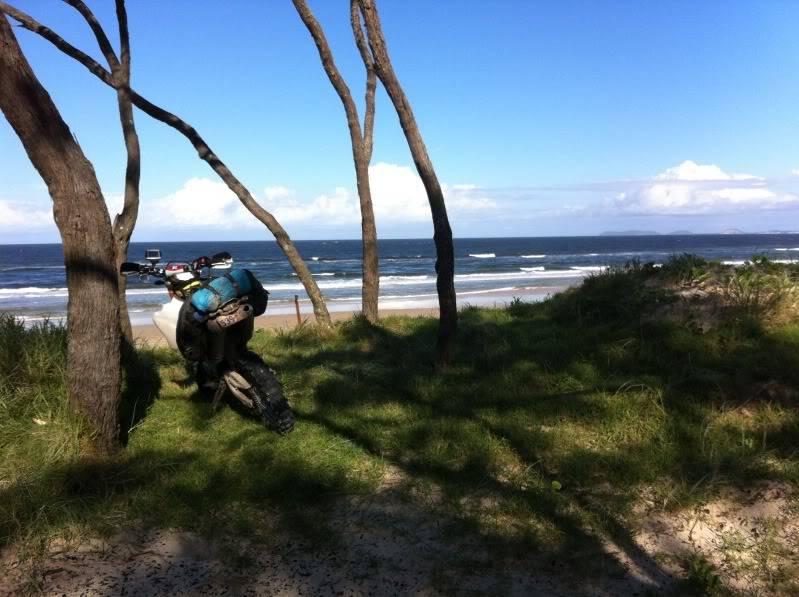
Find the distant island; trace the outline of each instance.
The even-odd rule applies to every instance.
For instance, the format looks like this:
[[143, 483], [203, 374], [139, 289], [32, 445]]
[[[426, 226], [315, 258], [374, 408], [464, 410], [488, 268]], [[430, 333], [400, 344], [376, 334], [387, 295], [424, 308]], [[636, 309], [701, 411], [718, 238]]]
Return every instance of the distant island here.
[[678, 236], [701, 234], [714, 235], [712, 234], [731, 235], [758, 234], [769, 235], [794, 234], [799, 234], [799, 231], [783, 230], [774, 230], [751, 232], [744, 231], [736, 228], [731, 228], [713, 233], [698, 233], [688, 230], [677, 230], [666, 233], [660, 233], [655, 231], [643, 230], [602, 231], [599, 236], [660, 236], [662, 235], [669, 236], [680, 235]]
[[604, 231], [600, 233], [600, 236], [658, 236], [661, 234], [655, 231], [633, 230], [627, 230], [623, 231]]

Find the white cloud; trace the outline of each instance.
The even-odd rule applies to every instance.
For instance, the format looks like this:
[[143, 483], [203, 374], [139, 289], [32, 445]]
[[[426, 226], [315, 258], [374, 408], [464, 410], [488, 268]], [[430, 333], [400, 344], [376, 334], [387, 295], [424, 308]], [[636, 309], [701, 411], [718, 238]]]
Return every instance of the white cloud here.
[[370, 183], [375, 216], [378, 221], [397, 222], [416, 222], [430, 220], [431, 214], [426, 192], [419, 176], [408, 167], [381, 162], [369, 168]]
[[267, 186], [264, 190], [267, 200], [271, 201], [291, 196], [292, 194], [291, 190], [283, 186]]
[[262, 226], [243, 206], [234, 193], [221, 181], [215, 181], [205, 178], [191, 178], [177, 191], [165, 197], [153, 201], [145, 208], [140, 208], [139, 223], [161, 228], [167, 226], [180, 228], [201, 227], [212, 227], [225, 229]]
[[690, 215], [730, 213], [751, 210], [771, 209], [799, 205], [799, 196], [792, 193], [777, 192], [769, 188], [764, 179], [747, 174], [728, 174], [715, 165], [701, 165], [691, 161], [686, 161], [646, 181], [633, 184], [626, 190], [605, 201], [605, 208], [628, 215]]
[[795, 176], [799, 177], [799, 168], [795, 169], [793, 169], [791, 173], [794, 177]]
[[122, 211], [124, 204], [124, 194], [119, 194], [105, 193], [103, 194], [109, 213], [112, 224], [115, 217]]
[[[359, 208], [356, 201], [345, 188], [337, 187], [332, 195], [325, 194], [318, 196], [309, 202], [301, 202], [286, 187], [268, 187], [266, 190], [267, 200], [264, 205], [276, 218], [280, 223], [307, 222], [314, 221], [321, 224], [331, 224], [335, 225], [346, 224], [359, 221]], [[280, 188], [282, 192], [275, 194], [268, 191], [276, 188]]]
[[55, 227], [53, 215], [51, 209], [43, 209], [20, 203], [0, 199], [0, 230], [16, 233]]
[[[431, 213], [425, 189], [417, 173], [408, 167], [381, 162], [369, 167], [370, 185], [373, 205], [378, 226], [382, 223], [409, 223], [430, 221]], [[360, 223], [360, 208], [357, 194], [341, 187], [335, 189], [334, 193], [321, 195], [310, 201], [302, 201], [286, 187], [271, 186], [264, 189], [266, 200], [264, 207], [272, 212], [280, 222], [316, 222], [335, 225]], [[453, 215], [497, 208], [493, 199], [481, 196], [480, 188], [473, 184], [441, 185], [447, 206]]]

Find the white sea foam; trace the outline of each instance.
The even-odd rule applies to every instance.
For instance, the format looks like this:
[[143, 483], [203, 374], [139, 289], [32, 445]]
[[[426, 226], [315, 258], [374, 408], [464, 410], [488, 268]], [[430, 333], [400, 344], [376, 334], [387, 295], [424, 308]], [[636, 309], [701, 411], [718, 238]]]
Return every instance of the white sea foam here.
[[[0, 300], [4, 299], [27, 298], [56, 298], [68, 296], [68, 288], [25, 287], [14, 289], [0, 289]], [[162, 287], [156, 287], [154, 288], [143, 288], [127, 289], [126, 295], [162, 295], [167, 296], [166, 290]]]
[[495, 253], [478, 253], [474, 254], [469, 254], [469, 257], [485, 259], [486, 258], [494, 258], [496, 257]]
[[528, 255], [522, 255], [519, 257], [526, 259], [541, 259], [546, 257], [548, 255], [544, 254], [532, 254]]
[[54, 288], [32, 287], [21, 287], [23, 288], [9, 289], [0, 289], [0, 297], [7, 296], [36, 295], [46, 295], [52, 292], [66, 291], [66, 288]]
[[[323, 272], [319, 273], [313, 273], [312, 275], [315, 277], [320, 277], [335, 276], [336, 274], [332, 272]], [[298, 274], [292, 271], [291, 276], [296, 277], [298, 277]]]
[[521, 267], [520, 270], [527, 272], [541, 271], [545, 271], [545, 268], [542, 266], [538, 266], [534, 267]]
[[727, 265], [744, 265], [745, 261], [743, 260], [726, 260], [721, 262], [724, 264]]
[[569, 269], [584, 272], [601, 272], [606, 270], [608, 266], [573, 266]]
[[786, 264], [792, 264], [799, 263], [799, 259], [780, 259], [772, 261], [775, 263]]
[[312, 256], [311, 260], [312, 259], [314, 261], [319, 261], [319, 257], [317, 256]]
[[[470, 273], [472, 274], [455, 274], [455, 281], [460, 283], [525, 280], [571, 278], [579, 278], [584, 277], [590, 272], [573, 269], [565, 270], [548, 270], [538, 268], [528, 268], [533, 271]], [[379, 277], [381, 289], [404, 286], [431, 285], [436, 283], [436, 277], [431, 275], [416, 275], [406, 276], [391, 275]], [[323, 280], [318, 283], [319, 288], [323, 290], [332, 290], [352, 288], [359, 288], [362, 283], [361, 278], [348, 278], [350, 279]], [[300, 282], [266, 285], [267, 289], [271, 291], [298, 291], [304, 288]]]
[[65, 269], [65, 265], [47, 266], [32, 265], [28, 266], [16, 266], [4, 267], [0, 268], [0, 272], [16, 271], [23, 270], [35, 270], [58, 269]]

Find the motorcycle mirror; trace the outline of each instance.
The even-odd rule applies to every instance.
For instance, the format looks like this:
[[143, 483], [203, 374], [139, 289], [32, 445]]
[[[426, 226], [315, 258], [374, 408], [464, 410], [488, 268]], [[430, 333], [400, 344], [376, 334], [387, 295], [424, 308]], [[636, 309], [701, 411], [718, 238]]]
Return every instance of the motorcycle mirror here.
[[133, 262], [123, 262], [120, 267], [120, 273], [125, 275], [136, 274], [140, 273], [141, 269], [140, 264]]
[[227, 269], [231, 268], [233, 263], [233, 259], [229, 252], [221, 252], [216, 254], [211, 257], [211, 267], [218, 269]]

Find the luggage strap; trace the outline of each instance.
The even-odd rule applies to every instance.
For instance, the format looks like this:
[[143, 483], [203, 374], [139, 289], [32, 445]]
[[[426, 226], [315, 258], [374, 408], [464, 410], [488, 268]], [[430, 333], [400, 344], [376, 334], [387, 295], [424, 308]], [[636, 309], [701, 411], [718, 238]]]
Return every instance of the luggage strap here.
[[230, 273], [227, 273], [223, 276], [227, 279], [228, 279], [236, 292], [237, 295], [241, 295], [241, 289], [239, 285]]

